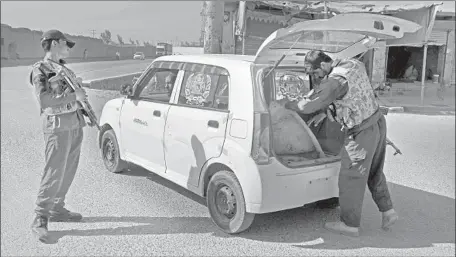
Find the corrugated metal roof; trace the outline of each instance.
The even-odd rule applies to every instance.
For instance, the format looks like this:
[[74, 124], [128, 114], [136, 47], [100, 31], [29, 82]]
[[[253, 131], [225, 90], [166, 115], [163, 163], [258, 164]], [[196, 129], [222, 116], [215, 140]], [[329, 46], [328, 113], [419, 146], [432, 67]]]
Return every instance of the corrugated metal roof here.
[[[327, 1], [326, 4], [329, 12], [339, 13], [360, 12], [380, 13], [385, 14], [390, 14], [410, 10], [415, 10], [424, 8], [428, 8], [434, 5], [439, 5], [443, 2], [417, 1]], [[275, 8], [282, 9], [287, 9], [294, 12], [323, 13], [325, 5], [323, 1], [256, 1], [262, 4]], [[451, 4], [445, 6], [446, 10], [451, 9]]]
[[442, 31], [436, 30], [433, 29], [431, 33], [428, 42], [429, 40], [429, 44], [434, 45], [446, 45], [447, 43], [447, 33], [446, 31]]

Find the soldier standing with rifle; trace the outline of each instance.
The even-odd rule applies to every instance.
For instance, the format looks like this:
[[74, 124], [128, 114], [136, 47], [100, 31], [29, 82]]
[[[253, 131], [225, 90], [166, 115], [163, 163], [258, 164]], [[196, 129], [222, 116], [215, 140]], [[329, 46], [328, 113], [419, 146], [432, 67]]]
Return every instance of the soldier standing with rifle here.
[[30, 83], [33, 85], [40, 108], [45, 144], [45, 165], [36, 202], [35, 215], [32, 225], [32, 232], [37, 236], [39, 240], [45, 243], [49, 241], [48, 230], [48, 221], [62, 222], [69, 221], [79, 221], [83, 218], [81, 214], [69, 211], [64, 206], [65, 197], [73, 181], [78, 166], [83, 136], [83, 129], [86, 125], [79, 102], [86, 100], [86, 92], [82, 89], [68, 90], [68, 84], [62, 79], [50, 82], [50, 79], [56, 76], [56, 68], [54, 62], [65, 64], [64, 58], [69, 57], [69, 51], [76, 44], [66, 38], [63, 33], [57, 30], [51, 30], [44, 33], [40, 44], [46, 53], [44, 59], [34, 64], [30, 77]]
[[398, 219], [398, 215], [394, 210], [383, 169], [386, 151], [386, 121], [378, 104], [363, 63], [355, 59], [343, 60], [333, 60], [323, 52], [317, 50], [308, 52], [305, 58], [308, 73], [323, 79], [311, 100], [306, 98], [298, 102], [282, 101], [286, 108], [306, 114], [316, 113], [322, 110], [330, 110], [318, 114], [308, 123], [319, 122], [326, 117], [333, 119], [341, 124], [345, 135], [344, 147], [342, 147], [341, 166], [339, 177], [340, 222], [327, 222], [324, 227], [331, 231], [352, 236], [359, 236], [359, 231], [363, 201], [365, 190], [367, 184], [374, 200], [382, 215], [382, 229], [389, 229]]

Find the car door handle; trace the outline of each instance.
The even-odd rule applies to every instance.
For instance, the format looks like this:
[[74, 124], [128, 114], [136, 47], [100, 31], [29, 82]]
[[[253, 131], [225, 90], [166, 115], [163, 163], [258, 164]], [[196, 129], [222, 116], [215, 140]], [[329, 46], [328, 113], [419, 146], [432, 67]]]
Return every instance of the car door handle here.
[[159, 117], [161, 116], [161, 112], [157, 110], [156, 109], [153, 113], [154, 116]]
[[208, 126], [214, 128], [218, 128], [219, 126], [219, 122], [214, 120], [209, 120], [208, 122]]

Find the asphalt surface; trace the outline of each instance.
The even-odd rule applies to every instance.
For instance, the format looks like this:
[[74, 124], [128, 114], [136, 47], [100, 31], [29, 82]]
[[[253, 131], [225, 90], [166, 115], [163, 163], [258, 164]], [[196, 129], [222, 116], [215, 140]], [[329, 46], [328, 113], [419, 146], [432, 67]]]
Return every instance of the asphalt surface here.
[[[1, 68], [1, 255], [40, 256], [109, 256], [173, 255], [226, 256], [230, 255], [283, 256], [354, 256], [385, 255], [455, 256], [455, 116], [430, 116], [410, 114], [391, 114], [387, 116], [389, 137], [400, 147], [404, 155], [393, 156], [393, 150], [389, 147], [385, 169], [395, 207], [401, 217], [393, 231], [385, 232], [380, 229], [381, 217], [367, 192], [364, 205], [361, 238], [351, 238], [332, 234], [323, 229], [324, 221], [337, 219], [337, 210], [324, 210], [308, 207], [257, 216], [250, 230], [240, 235], [230, 236], [220, 232], [211, 221], [203, 199], [140, 168], [136, 168], [124, 174], [110, 174], [104, 168], [96, 141], [96, 129], [84, 128], [85, 136], [78, 173], [67, 197], [67, 207], [84, 215], [84, 223], [50, 223], [50, 230], [58, 242], [48, 245], [39, 242], [31, 235], [30, 226], [44, 158], [44, 144], [39, 121], [39, 111], [30, 86], [25, 83], [28, 67]], [[89, 91], [89, 98], [98, 116], [103, 105], [109, 98], [116, 97], [117, 92]], [[101, 70], [125, 63], [101, 63], [75, 64], [73, 68], [85, 78], [83, 71], [99, 70], [99, 77], [110, 72]], [[123, 71], [143, 68], [148, 64], [138, 61], [123, 67]]]

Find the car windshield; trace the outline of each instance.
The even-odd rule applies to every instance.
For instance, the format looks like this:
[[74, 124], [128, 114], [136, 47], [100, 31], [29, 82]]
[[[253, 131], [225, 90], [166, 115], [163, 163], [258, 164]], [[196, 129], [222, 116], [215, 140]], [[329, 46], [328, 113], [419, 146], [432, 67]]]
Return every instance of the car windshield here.
[[[289, 49], [292, 45], [293, 49], [297, 49], [320, 50], [331, 53], [335, 53], [339, 52], [360, 41], [367, 36], [360, 34], [351, 32], [341, 31], [307, 31], [302, 33], [291, 35], [276, 41], [278, 42], [271, 43], [270, 49]], [[293, 45], [299, 38], [299, 40], [293, 47]]]
[[144, 53], [140, 52], [136, 52], [138, 53], [135, 53], [135, 55], [142, 55]]

